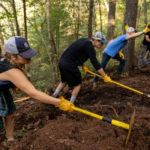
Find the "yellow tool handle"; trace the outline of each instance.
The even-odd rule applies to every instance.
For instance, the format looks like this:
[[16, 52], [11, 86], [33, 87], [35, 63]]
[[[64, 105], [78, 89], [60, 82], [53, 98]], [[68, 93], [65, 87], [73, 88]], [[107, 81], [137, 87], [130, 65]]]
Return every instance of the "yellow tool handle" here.
[[84, 110], [80, 108], [73, 106], [71, 107], [76, 111], [80, 112], [87, 115], [94, 117], [107, 122], [112, 124], [113, 125], [124, 128], [125, 129], [129, 130], [129, 124], [124, 123], [116, 120], [110, 119], [106, 117], [98, 115], [94, 113], [90, 112], [86, 110]]
[[85, 114], [99, 119], [102, 120], [104, 118], [102, 116], [95, 114], [86, 110], [84, 110], [80, 108], [73, 106], [72, 108], [76, 111], [80, 112]]
[[116, 126], [121, 127], [125, 129], [129, 130], [129, 126], [130, 128], [129, 124], [126, 124], [126, 123], [115, 120], [112, 119], [112, 120], [111, 124]]
[[[144, 93], [129, 87], [119, 83], [112, 80], [111, 83], [113, 83], [125, 88], [140, 94], [142, 95], [146, 95], [146, 96], [148, 95]], [[88, 70], [89, 73], [99, 77], [103, 79], [103, 77], [95, 73]]]
[[13, 101], [16, 102], [14, 103], [24, 101], [30, 99], [32, 97], [26, 97], [24, 98]]

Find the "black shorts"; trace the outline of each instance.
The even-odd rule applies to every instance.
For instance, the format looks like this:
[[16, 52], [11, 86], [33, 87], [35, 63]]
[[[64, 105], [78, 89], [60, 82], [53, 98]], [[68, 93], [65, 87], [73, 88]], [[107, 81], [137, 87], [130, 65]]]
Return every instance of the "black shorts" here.
[[67, 83], [69, 87], [77, 86], [77, 85], [81, 84], [82, 80], [81, 79], [81, 74], [77, 66], [71, 66], [70, 64], [66, 65], [68, 64], [63, 64], [59, 63], [59, 68], [61, 76], [61, 80], [62, 82], [66, 82]]

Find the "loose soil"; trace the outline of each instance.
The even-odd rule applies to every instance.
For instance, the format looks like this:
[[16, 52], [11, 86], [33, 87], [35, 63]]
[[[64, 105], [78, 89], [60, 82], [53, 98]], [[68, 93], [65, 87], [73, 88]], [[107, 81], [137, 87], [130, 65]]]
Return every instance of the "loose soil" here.
[[[148, 98], [139, 94], [110, 83], [104, 83], [101, 79], [98, 83], [98, 87], [93, 89], [92, 80], [92, 76], [89, 79], [83, 82], [81, 90], [79, 94], [78, 98], [75, 103], [76, 106], [90, 111], [94, 113], [127, 123], [130, 123], [131, 116], [134, 110], [136, 110], [135, 122], [133, 128], [131, 132], [130, 138], [127, 144], [125, 144], [126, 139], [128, 131], [122, 128], [115, 126], [103, 121], [83, 114], [78, 112], [63, 112], [51, 105], [47, 105], [34, 100], [30, 100], [19, 103], [17, 103], [17, 112], [15, 116], [16, 120], [15, 129], [15, 136], [17, 141], [14, 147], [7, 148], [2, 146], [2, 144], [5, 140], [4, 131], [0, 132], [0, 150], [5, 150], [9, 149], [18, 150], [150, 150], [150, 98]], [[150, 70], [145, 70], [139, 73], [135, 72], [130, 77], [120, 78], [119, 79], [114, 76], [111, 77], [118, 82], [131, 87], [145, 93], [150, 93], [149, 87], [150, 87]], [[68, 94], [62, 93], [65, 98], [70, 99], [71, 91], [69, 90]], [[52, 94], [52, 90], [50, 88], [50, 94]]]

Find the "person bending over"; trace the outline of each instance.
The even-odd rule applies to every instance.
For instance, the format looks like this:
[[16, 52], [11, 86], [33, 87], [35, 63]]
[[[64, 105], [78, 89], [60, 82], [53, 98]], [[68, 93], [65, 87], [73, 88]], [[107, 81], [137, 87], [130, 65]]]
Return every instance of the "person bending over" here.
[[[120, 63], [118, 67], [118, 73], [119, 75], [122, 74], [125, 64], [124, 54], [121, 51], [121, 49], [127, 45], [128, 41], [129, 40], [137, 37], [143, 34], [144, 33], [146, 33], [150, 31], [150, 30], [147, 25], [146, 27], [143, 31], [135, 33], [135, 29], [133, 27], [129, 27], [126, 31], [126, 34], [120, 36], [111, 41], [108, 45], [104, 50], [104, 52], [102, 56], [102, 58], [101, 65], [104, 70], [106, 66], [110, 59], [111, 58], [115, 59], [120, 62]], [[98, 81], [98, 77], [96, 75], [94, 78], [94, 86], [97, 81]]]
[[[48, 95], [36, 89], [32, 84], [27, 78], [25, 75], [23, 69], [22, 71], [22, 66], [26, 64], [30, 63], [31, 58], [37, 53], [37, 51], [31, 48], [27, 40], [22, 37], [18, 36], [14, 36], [14, 37], [9, 38], [6, 42], [4, 46], [6, 52], [4, 56], [0, 58], [0, 130], [4, 128], [2, 118], [4, 118], [6, 134], [7, 142], [14, 142], [14, 135], [13, 137], [14, 129], [14, 114], [16, 110], [15, 104], [14, 104], [12, 96], [9, 90], [9, 88], [15, 86], [19, 88], [20, 90], [24, 92], [32, 98], [47, 104], [52, 104], [58, 107], [62, 110], [69, 111], [73, 111], [71, 106], [73, 105], [73, 104], [63, 98], [59, 99]], [[8, 84], [10, 86], [7, 86], [7, 82]], [[10, 85], [9, 83], [11, 83], [11, 87]]]
[[71, 44], [64, 52], [61, 57], [59, 61], [59, 68], [61, 76], [61, 81], [53, 94], [54, 97], [57, 97], [62, 89], [67, 83], [69, 87], [73, 87], [72, 96], [71, 94], [70, 102], [73, 103], [74, 103], [79, 92], [81, 87], [81, 74], [78, 68], [78, 66], [82, 66], [87, 59], [91, 59], [90, 60], [95, 69], [104, 77], [104, 81], [107, 82], [111, 81], [110, 77], [108, 77], [102, 68], [96, 57], [96, 52], [94, 48], [94, 47], [99, 48], [101, 48], [102, 45], [107, 43], [107, 41], [104, 37], [102, 32], [97, 32], [93, 35], [92, 39], [86, 38], [81, 38]]
[[[142, 42], [141, 46], [141, 50], [138, 63], [138, 68], [141, 69], [143, 65], [143, 61], [144, 57], [150, 53], [150, 31], [146, 33], [145, 32], [144, 39]], [[146, 62], [145, 63], [146, 65], [150, 64], [150, 58], [147, 58]], [[149, 29], [150, 27], [150, 22], [148, 25]]]

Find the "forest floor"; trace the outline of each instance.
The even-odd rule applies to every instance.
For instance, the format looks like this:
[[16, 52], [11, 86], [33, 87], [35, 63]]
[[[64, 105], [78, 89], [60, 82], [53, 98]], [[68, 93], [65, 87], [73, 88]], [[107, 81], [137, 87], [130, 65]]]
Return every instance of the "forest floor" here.
[[[0, 132], [0, 150], [8, 150], [6, 149], [15, 150], [150, 150], [150, 98], [148, 98], [139, 94], [110, 83], [104, 83], [101, 79], [99, 82], [97, 88], [93, 89], [92, 81], [92, 77], [89, 79], [83, 82], [81, 90], [78, 98], [75, 103], [75, 106], [88, 110], [94, 113], [127, 123], [130, 123], [131, 116], [135, 108], [136, 111], [135, 120], [134, 125], [131, 132], [130, 138], [127, 144], [125, 144], [126, 138], [127, 138], [128, 130], [115, 126], [103, 121], [83, 114], [75, 111], [71, 113], [69, 112], [63, 112], [51, 105], [47, 105], [33, 100], [28, 100], [17, 104], [17, 108], [15, 130], [15, 136], [17, 140], [15, 147], [7, 148], [3, 147], [2, 144], [5, 140], [4, 131]], [[129, 77], [121, 78], [111, 77], [116, 81], [123, 84], [131, 87], [138, 90], [146, 93], [150, 93], [150, 68], [147, 68], [140, 73], [136, 71]], [[71, 90], [63, 96], [68, 99], [70, 98]], [[50, 95], [52, 92], [50, 89]]]

